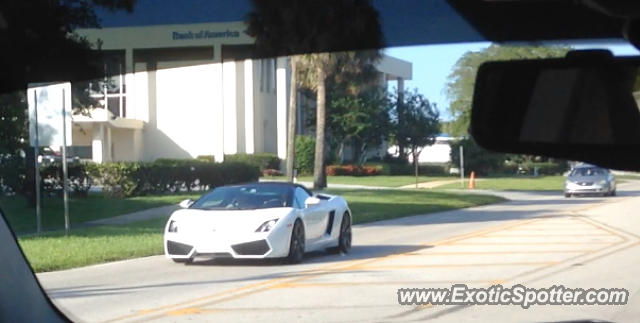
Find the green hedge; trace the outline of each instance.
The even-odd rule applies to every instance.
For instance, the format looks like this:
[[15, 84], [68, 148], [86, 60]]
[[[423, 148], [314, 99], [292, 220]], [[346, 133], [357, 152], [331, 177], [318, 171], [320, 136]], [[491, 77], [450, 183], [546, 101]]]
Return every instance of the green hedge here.
[[[225, 185], [248, 182], [257, 181], [260, 175], [260, 171], [258, 167], [246, 163], [234, 162], [214, 163], [196, 159], [160, 159], [153, 162], [118, 162], [98, 164], [90, 163], [69, 164], [69, 181], [73, 193], [80, 197], [85, 196], [92, 185], [102, 184], [104, 194], [113, 197], [126, 197], [173, 192], [183, 190], [190, 190], [197, 187], [203, 190]], [[61, 166], [53, 164], [41, 169], [44, 191], [50, 193], [58, 193], [62, 191], [62, 173]]]
[[[377, 163], [366, 163], [365, 166], [371, 166], [375, 167], [379, 170], [377, 174], [384, 175], [414, 175], [414, 166], [408, 162], [402, 163], [393, 163], [379, 162]], [[428, 164], [420, 164], [419, 167], [419, 175], [425, 175], [444, 176], [448, 175], [448, 166], [443, 164], [444, 165]]]
[[[84, 164], [82, 163], [71, 163], [67, 164], [69, 185], [73, 197], [86, 197], [88, 193], [99, 173], [98, 172], [97, 164], [91, 163]], [[44, 192], [50, 195], [61, 195], [63, 183], [63, 173], [61, 165], [57, 164], [50, 164], [40, 168], [41, 182], [42, 180], [41, 187]]]
[[258, 153], [254, 154], [241, 154], [225, 155], [224, 158], [225, 162], [236, 162], [245, 163], [254, 166], [258, 167], [262, 171], [268, 169], [280, 169], [280, 164], [281, 160], [274, 154], [270, 153]]
[[295, 155], [294, 168], [297, 169], [298, 175], [305, 175], [312, 174], [314, 166], [315, 144], [315, 138], [308, 136], [297, 136], [295, 146]]
[[569, 169], [568, 163], [564, 161], [557, 162], [537, 162], [523, 163], [519, 165], [519, 168], [522, 173], [533, 175], [536, 167], [538, 170], [538, 175], [561, 175]]

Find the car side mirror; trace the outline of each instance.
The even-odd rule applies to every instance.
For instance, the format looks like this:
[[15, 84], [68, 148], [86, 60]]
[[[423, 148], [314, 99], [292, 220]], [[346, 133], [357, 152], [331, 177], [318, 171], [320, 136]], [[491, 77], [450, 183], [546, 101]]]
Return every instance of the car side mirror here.
[[309, 196], [305, 201], [305, 207], [311, 207], [317, 205], [321, 203], [321, 200], [318, 198], [313, 196]]
[[182, 208], [188, 208], [196, 201], [194, 201], [191, 199], [187, 199], [180, 202], [179, 205]]

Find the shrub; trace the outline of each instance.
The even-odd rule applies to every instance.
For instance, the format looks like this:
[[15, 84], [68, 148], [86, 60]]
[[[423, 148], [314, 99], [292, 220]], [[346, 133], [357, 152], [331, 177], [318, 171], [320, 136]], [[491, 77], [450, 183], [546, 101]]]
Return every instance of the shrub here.
[[420, 165], [419, 166], [419, 174], [422, 175], [427, 175], [444, 176], [448, 175], [448, 166], [443, 164], [422, 164]]
[[[74, 163], [76, 162], [67, 164], [68, 176], [68, 184], [72, 196], [78, 198], [87, 197], [89, 189], [91, 188], [94, 183], [94, 179], [98, 177], [98, 174], [96, 164], [92, 163]], [[43, 192], [50, 195], [61, 195], [63, 188], [63, 168], [61, 163], [53, 163], [40, 167], [41, 185]]]
[[402, 159], [398, 159], [392, 163], [386, 162], [378, 163], [380, 162], [372, 163], [366, 163], [365, 166], [371, 166], [377, 168], [377, 174], [382, 175], [413, 175], [414, 170], [412, 165], [408, 164], [409, 163], [405, 161], [401, 163]]
[[283, 174], [282, 172], [276, 169], [266, 169], [262, 171], [262, 175], [265, 176], [282, 176]]
[[[160, 194], [172, 191], [189, 190], [199, 186], [203, 190], [225, 185], [248, 182], [257, 181], [260, 175], [259, 167], [245, 163], [235, 162], [213, 163], [206, 161], [194, 159], [159, 159], [153, 162], [117, 162], [100, 164], [88, 163], [74, 163], [68, 165], [69, 186], [75, 197], [86, 197], [92, 185], [99, 183], [103, 186], [103, 191], [107, 196], [119, 198], [152, 194]], [[51, 164], [41, 168], [42, 186], [44, 191], [51, 194], [61, 194], [63, 183], [62, 167], [58, 164]]]
[[538, 175], [560, 175], [567, 171], [569, 167], [568, 163], [564, 161], [558, 162], [537, 162], [523, 163], [518, 166], [524, 173], [531, 175], [535, 174], [534, 173], [536, 167], [538, 170]]
[[139, 183], [137, 173], [140, 167], [140, 163], [134, 162], [115, 162], [111, 163], [105, 163], [98, 166], [100, 177], [100, 181], [103, 186], [103, 191], [107, 196], [119, 198], [133, 196], [137, 190]]
[[371, 176], [380, 174], [379, 168], [372, 166], [345, 165], [331, 165], [327, 167], [327, 175], [334, 176]]
[[225, 155], [225, 162], [237, 162], [244, 163], [258, 167], [261, 171], [267, 169], [279, 169], [281, 160], [274, 154], [270, 153], [259, 153], [255, 154], [241, 154]]
[[215, 162], [215, 156], [211, 155], [200, 155], [195, 158], [198, 160], [209, 162]]
[[0, 154], [0, 194], [9, 193], [18, 193], [25, 192], [28, 186], [26, 176], [25, 159], [18, 155], [10, 154]]
[[313, 173], [314, 164], [315, 146], [315, 139], [310, 136], [297, 136], [296, 139], [295, 155], [296, 153], [295, 159], [294, 168], [297, 169], [299, 175], [302, 174], [309, 174]]
[[500, 171], [505, 163], [506, 155], [502, 153], [491, 152], [477, 145], [473, 139], [468, 138], [466, 139], [462, 139], [451, 143], [451, 161], [453, 165], [460, 165], [459, 147], [462, 146], [464, 150], [464, 167], [465, 175], [469, 174], [473, 171], [478, 175], [486, 175], [500, 172]]
[[[245, 163], [235, 162], [213, 163], [200, 160], [157, 160], [151, 163], [137, 163], [138, 167], [132, 172], [125, 172], [128, 177], [125, 183], [132, 182], [133, 188], [125, 192], [124, 196], [131, 196], [153, 194], [159, 194], [179, 191], [183, 189], [190, 190], [198, 186], [203, 190], [225, 185], [257, 181], [260, 175], [259, 167]], [[120, 191], [117, 187], [111, 188], [106, 192]]]

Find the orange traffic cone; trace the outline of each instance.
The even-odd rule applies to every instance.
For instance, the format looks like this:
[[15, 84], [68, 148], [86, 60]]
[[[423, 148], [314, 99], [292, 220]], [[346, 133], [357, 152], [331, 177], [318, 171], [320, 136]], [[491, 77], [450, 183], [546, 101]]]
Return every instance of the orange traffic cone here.
[[470, 174], [470, 177], [468, 187], [470, 189], [474, 189], [475, 187], [475, 173], [473, 170]]

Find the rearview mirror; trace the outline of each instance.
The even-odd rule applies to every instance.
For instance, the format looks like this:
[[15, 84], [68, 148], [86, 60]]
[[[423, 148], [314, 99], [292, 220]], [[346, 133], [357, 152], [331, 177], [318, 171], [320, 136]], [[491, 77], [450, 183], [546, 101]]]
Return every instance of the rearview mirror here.
[[318, 198], [313, 196], [309, 196], [305, 201], [305, 206], [308, 207], [314, 206], [319, 204], [322, 201]]
[[180, 202], [179, 205], [182, 208], [188, 208], [196, 201], [194, 201], [191, 199], [187, 199]]
[[638, 76], [639, 58], [615, 58], [608, 52], [596, 51], [569, 55], [563, 59], [554, 59], [490, 62], [483, 64], [478, 70], [472, 107], [470, 133], [479, 144], [488, 149], [502, 152], [531, 154], [591, 162], [604, 167], [633, 170], [639, 167], [637, 160], [631, 158], [640, 148], [640, 112], [637, 107], [640, 96], [640, 82]]

